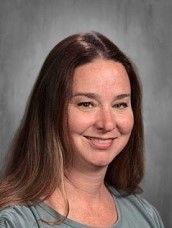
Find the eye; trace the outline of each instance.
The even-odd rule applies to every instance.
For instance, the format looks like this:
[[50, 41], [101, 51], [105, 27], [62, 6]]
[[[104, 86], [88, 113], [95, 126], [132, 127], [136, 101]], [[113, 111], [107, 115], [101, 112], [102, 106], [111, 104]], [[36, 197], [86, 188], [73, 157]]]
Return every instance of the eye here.
[[120, 102], [122, 103], [118, 103], [112, 106], [115, 108], [120, 109], [124, 109], [128, 107], [128, 104], [125, 102]]
[[92, 102], [81, 102], [77, 104], [79, 107], [90, 108], [94, 107], [94, 103]]

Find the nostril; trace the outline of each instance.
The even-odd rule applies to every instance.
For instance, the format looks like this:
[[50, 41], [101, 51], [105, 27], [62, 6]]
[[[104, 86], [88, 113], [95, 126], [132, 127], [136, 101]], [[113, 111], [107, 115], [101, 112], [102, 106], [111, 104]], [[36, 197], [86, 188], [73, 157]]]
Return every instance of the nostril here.
[[114, 117], [113, 117], [111, 112], [109, 111], [101, 111], [97, 117], [95, 125], [98, 130], [101, 131], [105, 132], [112, 131], [114, 129], [115, 125]]
[[95, 125], [97, 129], [97, 130], [106, 132], [111, 131], [114, 129], [115, 124], [113, 122], [109, 121], [100, 121], [95, 123], [97, 124]]

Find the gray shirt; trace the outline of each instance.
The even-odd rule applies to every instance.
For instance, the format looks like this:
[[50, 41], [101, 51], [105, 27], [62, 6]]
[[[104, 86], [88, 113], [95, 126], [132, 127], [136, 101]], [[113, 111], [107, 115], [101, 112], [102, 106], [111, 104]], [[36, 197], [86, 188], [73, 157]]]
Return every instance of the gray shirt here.
[[[84, 227], [89, 227], [89, 226], [67, 218], [62, 224], [49, 224], [46, 222], [54, 222], [62, 216], [49, 206], [42, 202], [33, 206], [15, 205], [4, 209], [0, 211], [0, 228], [47, 228], [56, 227], [67, 228], [71, 227], [75, 228]], [[120, 197], [119, 193], [113, 188], [110, 188], [113, 196], [115, 200], [117, 208], [118, 218], [117, 222], [109, 227], [120, 228], [164, 228], [162, 221], [156, 209], [145, 200], [140, 197], [136, 195], [131, 195], [123, 197]], [[100, 225], [96, 227], [104, 227]]]

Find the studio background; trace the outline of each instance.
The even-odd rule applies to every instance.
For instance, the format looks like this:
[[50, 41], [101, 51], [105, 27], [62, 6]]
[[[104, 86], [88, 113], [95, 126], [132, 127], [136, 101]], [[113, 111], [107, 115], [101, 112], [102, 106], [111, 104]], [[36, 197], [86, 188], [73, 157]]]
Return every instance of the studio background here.
[[144, 116], [146, 149], [146, 171], [144, 180], [142, 184], [144, 191], [143, 196], [159, 210], [166, 228], [172, 227], [172, 180], [171, 176], [172, 170], [171, 166], [172, 162], [172, 101], [172, 42], [172, 13], [172, 0], [58, 0], [0, 0], [0, 167], [3, 171], [4, 160], [9, 144], [22, 117], [27, 99], [41, 67], [49, 51], [53, 48], [55, 44], [67, 36], [79, 32], [87, 32], [92, 30], [100, 32], [107, 36], [123, 50], [136, 64], [143, 84], [144, 102]]

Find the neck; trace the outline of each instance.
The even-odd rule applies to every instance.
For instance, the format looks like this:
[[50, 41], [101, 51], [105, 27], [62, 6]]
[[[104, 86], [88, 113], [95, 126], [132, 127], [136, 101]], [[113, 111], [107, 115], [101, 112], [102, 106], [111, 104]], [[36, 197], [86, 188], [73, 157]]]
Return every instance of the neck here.
[[65, 180], [66, 189], [70, 192], [75, 192], [78, 194], [82, 193], [80, 194], [90, 197], [95, 197], [99, 195], [100, 197], [101, 192], [105, 190], [104, 179], [107, 167], [105, 168], [100, 168], [96, 170], [92, 171], [85, 170], [87, 171], [85, 173], [83, 169], [82, 171], [75, 168], [71, 168], [67, 170], [66, 169]]
[[[106, 187], [104, 183], [104, 179], [106, 172], [107, 167], [97, 169], [97, 170], [92, 171], [88, 171], [88, 168], [86, 172], [79, 170], [75, 168], [71, 168], [66, 170], [65, 174], [65, 178], [64, 180], [66, 196], [68, 201], [70, 205], [70, 209], [72, 210], [72, 206], [78, 204], [80, 208], [84, 207], [87, 208], [92, 205], [99, 205], [99, 202], [112, 202], [109, 192]], [[56, 190], [51, 196], [48, 200], [44, 201], [62, 214], [63, 214], [65, 210], [65, 203], [64, 199], [59, 190], [60, 189], [56, 189]]]

